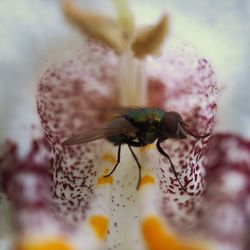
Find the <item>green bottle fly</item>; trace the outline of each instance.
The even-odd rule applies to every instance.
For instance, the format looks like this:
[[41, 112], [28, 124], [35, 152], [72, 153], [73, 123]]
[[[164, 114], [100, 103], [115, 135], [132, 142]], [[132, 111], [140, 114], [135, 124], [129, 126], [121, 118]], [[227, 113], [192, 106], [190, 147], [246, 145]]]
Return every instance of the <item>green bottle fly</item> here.
[[132, 148], [133, 147], [143, 147], [156, 141], [156, 145], [159, 152], [168, 159], [174, 174], [182, 190], [185, 189], [181, 183], [175, 170], [175, 167], [167, 153], [163, 150], [160, 144], [167, 139], [185, 139], [188, 134], [198, 139], [206, 138], [209, 134], [201, 136], [193, 134], [188, 128], [188, 126], [177, 112], [172, 111], [170, 112], [166, 112], [158, 108], [129, 108], [116, 116], [110, 121], [98, 128], [85, 131], [73, 136], [62, 143], [64, 145], [74, 145], [88, 142], [104, 138], [106, 139], [118, 147], [117, 158], [117, 163], [109, 174], [104, 176], [107, 177], [113, 173], [120, 162], [121, 144], [127, 144], [131, 153], [137, 164], [139, 171], [139, 176], [137, 186], [137, 190], [140, 186], [141, 174], [141, 166]]

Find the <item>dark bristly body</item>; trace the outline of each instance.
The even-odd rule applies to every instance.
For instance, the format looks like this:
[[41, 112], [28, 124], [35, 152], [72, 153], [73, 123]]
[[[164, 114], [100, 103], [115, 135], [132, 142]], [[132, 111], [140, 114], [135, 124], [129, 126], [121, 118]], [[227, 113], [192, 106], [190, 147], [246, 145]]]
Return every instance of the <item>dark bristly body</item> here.
[[188, 130], [188, 126], [177, 112], [172, 111], [170, 112], [166, 112], [158, 108], [128, 108], [108, 122], [101, 127], [85, 131], [70, 138], [62, 143], [64, 145], [72, 145], [84, 143], [104, 138], [106, 139], [118, 147], [117, 158], [117, 163], [109, 174], [104, 176], [107, 177], [113, 173], [120, 162], [121, 144], [127, 144], [131, 153], [137, 164], [139, 171], [139, 176], [137, 186], [137, 190], [140, 186], [141, 174], [141, 166], [135, 154], [132, 149], [132, 147], [143, 147], [156, 141], [157, 148], [160, 153], [169, 160], [173, 172], [181, 188], [184, 189], [179, 179], [173, 163], [167, 153], [161, 148], [161, 143], [167, 139], [185, 139], [187, 134], [188, 134], [198, 139], [207, 137], [208, 135], [201, 136], [193, 134], [192, 132]]

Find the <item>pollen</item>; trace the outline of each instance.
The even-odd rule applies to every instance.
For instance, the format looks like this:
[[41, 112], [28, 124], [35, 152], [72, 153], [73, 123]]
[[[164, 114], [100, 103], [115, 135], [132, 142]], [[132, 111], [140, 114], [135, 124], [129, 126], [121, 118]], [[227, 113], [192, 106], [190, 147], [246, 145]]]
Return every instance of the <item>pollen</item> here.
[[59, 239], [54, 239], [40, 240], [42, 239], [36, 240], [26, 240], [16, 244], [17, 245], [13, 248], [16, 250], [73, 250], [74, 248], [66, 241], [62, 238], [57, 238]]
[[143, 185], [150, 184], [154, 184], [155, 182], [155, 178], [149, 175], [144, 175], [141, 179], [140, 185], [140, 189]]
[[65, 16], [71, 24], [73, 24], [80, 31], [88, 35], [98, 41], [110, 47], [118, 54], [120, 54], [129, 48], [133, 53], [135, 57], [141, 59], [148, 55], [155, 55], [159, 53], [159, 50], [164, 41], [169, 29], [169, 23], [168, 18], [165, 14], [160, 18], [159, 22], [154, 25], [146, 26], [136, 29], [133, 15], [126, 0], [114, 1], [113, 2], [116, 8], [118, 18], [117, 20], [103, 15], [99, 13], [84, 9], [81, 9], [69, 0], [63, 0], [62, 5]]
[[102, 160], [110, 163], [115, 164], [116, 162], [116, 158], [111, 154], [107, 154], [109, 153], [105, 154], [102, 156]]
[[139, 149], [141, 153], [142, 153], [148, 150], [152, 150], [155, 149], [155, 145], [153, 144], [149, 144], [145, 146], [140, 148], [141, 149]]
[[106, 238], [108, 227], [108, 218], [104, 216], [100, 215], [95, 215], [97, 216], [92, 216], [90, 219], [90, 224], [94, 231], [97, 237], [102, 240]]
[[[97, 181], [97, 184], [100, 185], [110, 184], [111, 186], [113, 183], [113, 177], [111, 176], [108, 177], [100, 176]], [[107, 172], [109, 171], [106, 169], [104, 169], [108, 171], [105, 171], [104, 172], [105, 174], [109, 173]]]
[[149, 216], [142, 221], [141, 227], [143, 236], [148, 250], [208, 250], [209, 248], [203, 244], [196, 242], [193, 243], [189, 242], [185, 242], [178, 238], [173, 234], [167, 231], [163, 224], [161, 222], [159, 218], [155, 216]]
[[155, 25], [150, 26], [146, 27], [139, 31], [135, 40], [133, 44], [132, 45], [132, 49], [134, 53], [134, 55], [138, 58], [142, 58], [150, 54], [155, 54], [159, 53], [160, 46], [162, 45], [166, 36], [168, 32], [168, 25], [169, 27], [168, 17], [165, 15], [163, 15], [159, 22]]
[[81, 9], [73, 3], [73, 1], [68, 0], [64, 0], [62, 3], [65, 16], [69, 21], [81, 31], [89, 35], [95, 39], [107, 45], [112, 48], [115, 52], [119, 54], [122, 52], [124, 44], [123, 34], [118, 23], [110, 18], [89, 10]]

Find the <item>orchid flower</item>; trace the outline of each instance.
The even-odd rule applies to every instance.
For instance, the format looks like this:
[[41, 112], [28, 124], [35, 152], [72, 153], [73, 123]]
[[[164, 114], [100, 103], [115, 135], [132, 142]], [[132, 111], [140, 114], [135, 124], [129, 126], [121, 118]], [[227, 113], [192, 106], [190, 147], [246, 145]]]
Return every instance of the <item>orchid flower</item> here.
[[[111, 17], [96, 10], [90, 10], [71, 1], [59, 3], [38, 1], [34, 3], [26, 1], [19, 3], [12, 1], [0, 3], [0, 15], [8, 25], [1, 30], [6, 40], [1, 41], [1, 72], [3, 77], [1, 103], [0, 193], [0, 249], [43, 250], [71, 249], [75, 250], [118, 249], [181, 250], [246, 250], [250, 242], [247, 236], [250, 229], [249, 187], [250, 165], [249, 118], [249, 107], [242, 104], [249, 96], [245, 82], [236, 80], [237, 86], [226, 86], [224, 91], [217, 82], [230, 79], [221, 74], [217, 75], [212, 66], [193, 45], [173, 36], [169, 30], [172, 19], [164, 12], [153, 25], [138, 27], [133, 13], [125, 0], [113, 1], [117, 16]], [[110, 109], [123, 106], [140, 106], [159, 107], [166, 111], [178, 111], [192, 131], [198, 134], [211, 134], [211, 136], [198, 140], [191, 137], [180, 141], [168, 140], [164, 142], [164, 149], [170, 156], [186, 191], [182, 190], [172, 171], [168, 160], [159, 154], [154, 144], [134, 150], [142, 166], [142, 177], [140, 187], [136, 190], [138, 174], [136, 165], [126, 145], [122, 146], [121, 161], [116, 171], [108, 178], [104, 177], [116, 163], [117, 148], [103, 139], [76, 146], [63, 147], [61, 142], [74, 134], [101, 124], [110, 118]], [[10, 22], [6, 9], [10, 7], [13, 18]], [[16, 37], [16, 32], [21, 30], [27, 37]], [[8, 51], [5, 45], [10, 43], [13, 47]], [[234, 106], [228, 115], [231, 102]], [[13, 11], [13, 5], [21, 12]], [[73, 28], [81, 32], [80, 36]]]

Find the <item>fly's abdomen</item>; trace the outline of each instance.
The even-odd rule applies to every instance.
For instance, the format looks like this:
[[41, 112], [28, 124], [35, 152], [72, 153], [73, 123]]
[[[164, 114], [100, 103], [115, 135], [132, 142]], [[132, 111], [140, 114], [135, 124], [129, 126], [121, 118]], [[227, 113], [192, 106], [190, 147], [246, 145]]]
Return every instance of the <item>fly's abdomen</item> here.
[[107, 140], [117, 146], [117, 145], [122, 144], [125, 142], [123, 141], [127, 138], [123, 135], [117, 135], [115, 136], [110, 136], [106, 137]]

